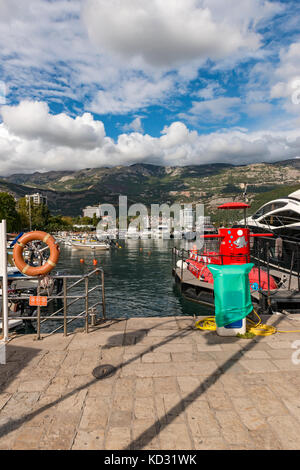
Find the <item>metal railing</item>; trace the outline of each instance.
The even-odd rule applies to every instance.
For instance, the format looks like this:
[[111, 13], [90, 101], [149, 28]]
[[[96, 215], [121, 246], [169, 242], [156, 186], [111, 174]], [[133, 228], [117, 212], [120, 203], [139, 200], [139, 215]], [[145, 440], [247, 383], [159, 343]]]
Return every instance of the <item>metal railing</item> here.
[[254, 239], [251, 250], [251, 260], [255, 263], [258, 268], [260, 273], [262, 268], [267, 273], [268, 285], [264, 292], [259, 288], [260, 298], [260, 302], [262, 296], [267, 297], [267, 304], [270, 305], [272, 293], [270, 289], [270, 276], [275, 277], [279, 288], [286, 291], [300, 292], [300, 242], [283, 239], [279, 237], [275, 238], [258, 237]]
[[[41, 325], [46, 322], [53, 320], [57, 321], [59, 320], [63, 322], [62, 324], [46, 335], [51, 335], [62, 329], [65, 337], [68, 333], [68, 325], [76, 320], [84, 319], [85, 325], [85, 333], [89, 332], [90, 318], [91, 320], [91, 326], [95, 325], [97, 318], [96, 307], [102, 306], [102, 319], [106, 319], [105, 286], [105, 279], [104, 272], [101, 268], [97, 268], [87, 274], [83, 275], [57, 275], [51, 276], [57, 287], [57, 295], [47, 295], [47, 287], [45, 288], [42, 283], [43, 278], [39, 277], [31, 277], [21, 278], [18, 276], [8, 278], [11, 284], [15, 281], [37, 281], [34, 289], [36, 292], [31, 294], [25, 293], [18, 295], [18, 290], [25, 290], [21, 288], [10, 289], [8, 296], [8, 302], [17, 304], [29, 302], [31, 296], [47, 296], [47, 307], [52, 304], [55, 308], [54, 302], [58, 300], [62, 300], [62, 306], [58, 308], [53, 312], [47, 315], [42, 315], [42, 309], [46, 307], [36, 306], [36, 315], [23, 315], [10, 313], [9, 319], [14, 319], [26, 321], [36, 320], [37, 324], [36, 330], [37, 340], [41, 339]], [[84, 301], [84, 309], [78, 313], [71, 315], [68, 313], [71, 306], [79, 303], [80, 301]], [[99, 289], [99, 300], [90, 305], [90, 295]], [[89, 286], [90, 280], [96, 277], [100, 275], [100, 282], [98, 282], [92, 287]], [[71, 295], [70, 291], [75, 288], [83, 287], [82, 292]], [[68, 281], [73, 281], [69, 286]], [[32, 289], [27, 287], [27, 290]]]

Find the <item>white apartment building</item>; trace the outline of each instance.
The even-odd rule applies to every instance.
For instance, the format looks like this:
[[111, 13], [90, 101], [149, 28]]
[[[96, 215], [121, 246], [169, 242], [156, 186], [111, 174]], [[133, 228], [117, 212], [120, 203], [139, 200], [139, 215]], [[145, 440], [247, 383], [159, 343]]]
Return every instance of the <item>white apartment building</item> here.
[[83, 210], [83, 217], [86, 217], [93, 218], [94, 215], [96, 215], [96, 217], [100, 218], [100, 207], [98, 206], [88, 206], [84, 209]]
[[28, 205], [29, 201], [30, 201], [34, 204], [32, 205], [38, 205], [43, 204], [47, 205], [47, 197], [39, 193], [34, 193], [36, 194], [25, 195], [26, 201]]

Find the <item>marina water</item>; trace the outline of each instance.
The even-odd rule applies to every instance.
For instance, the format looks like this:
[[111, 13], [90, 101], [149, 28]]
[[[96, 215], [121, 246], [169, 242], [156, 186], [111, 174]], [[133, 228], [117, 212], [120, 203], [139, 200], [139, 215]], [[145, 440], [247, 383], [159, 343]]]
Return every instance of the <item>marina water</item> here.
[[[98, 262], [98, 266], [105, 271], [106, 319], [160, 316], [176, 316], [201, 315], [211, 314], [211, 310], [207, 307], [184, 299], [174, 281], [172, 274], [172, 249], [175, 245], [180, 248], [190, 248], [192, 244], [184, 240], [165, 240], [161, 239], [133, 240], [120, 240], [120, 248], [112, 248], [107, 251], [96, 251], [95, 258]], [[61, 244], [61, 254], [57, 269], [60, 273], [76, 275], [91, 272], [94, 268], [93, 263], [94, 255], [92, 251], [75, 250], [70, 247]], [[42, 324], [42, 332], [50, 331], [60, 324], [53, 320]], [[75, 314], [84, 309], [84, 302], [80, 303], [69, 308], [68, 314]], [[84, 325], [84, 319], [74, 321], [67, 329], [71, 331]], [[90, 294], [90, 305], [99, 299], [99, 291]], [[72, 295], [79, 292], [76, 288], [71, 290]], [[80, 259], [84, 259], [84, 263], [80, 264]], [[91, 281], [91, 288], [95, 281]]]

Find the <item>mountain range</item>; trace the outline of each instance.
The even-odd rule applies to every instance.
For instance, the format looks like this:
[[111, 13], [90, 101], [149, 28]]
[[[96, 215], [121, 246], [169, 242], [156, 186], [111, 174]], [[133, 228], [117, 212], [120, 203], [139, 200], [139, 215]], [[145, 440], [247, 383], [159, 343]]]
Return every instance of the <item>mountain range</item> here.
[[259, 163], [244, 165], [238, 165], [218, 163], [178, 167], [166, 167], [140, 163], [129, 166], [119, 166], [111, 168], [103, 168], [87, 169], [76, 171], [52, 171], [43, 173], [37, 172], [30, 174], [19, 173], [4, 177], [0, 177], [0, 191], [6, 191], [18, 198], [38, 191], [47, 196], [49, 208], [53, 213], [74, 216], [81, 215], [83, 209], [88, 205], [96, 205], [100, 203], [109, 203], [117, 205], [119, 195], [128, 195], [128, 205], [139, 202], [148, 206], [153, 203], [204, 203], [208, 213], [215, 213], [217, 205], [225, 201], [241, 200], [243, 194], [242, 183], [247, 185], [247, 196], [254, 210], [262, 203], [276, 197], [286, 195], [300, 188], [300, 158], [272, 163]]

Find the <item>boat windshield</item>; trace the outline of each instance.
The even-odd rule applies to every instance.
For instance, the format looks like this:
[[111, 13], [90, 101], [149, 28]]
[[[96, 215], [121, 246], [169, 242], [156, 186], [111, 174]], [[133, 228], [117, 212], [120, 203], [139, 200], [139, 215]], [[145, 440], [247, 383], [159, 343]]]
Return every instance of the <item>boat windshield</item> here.
[[252, 217], [253, 219], [257, 219], [262, 216], [268, 213], [269, 212], [285, 207], [288, 203], [286, 202], [280, 201], [282, 202], [274, 202], [267, 204], [259, 209]]

